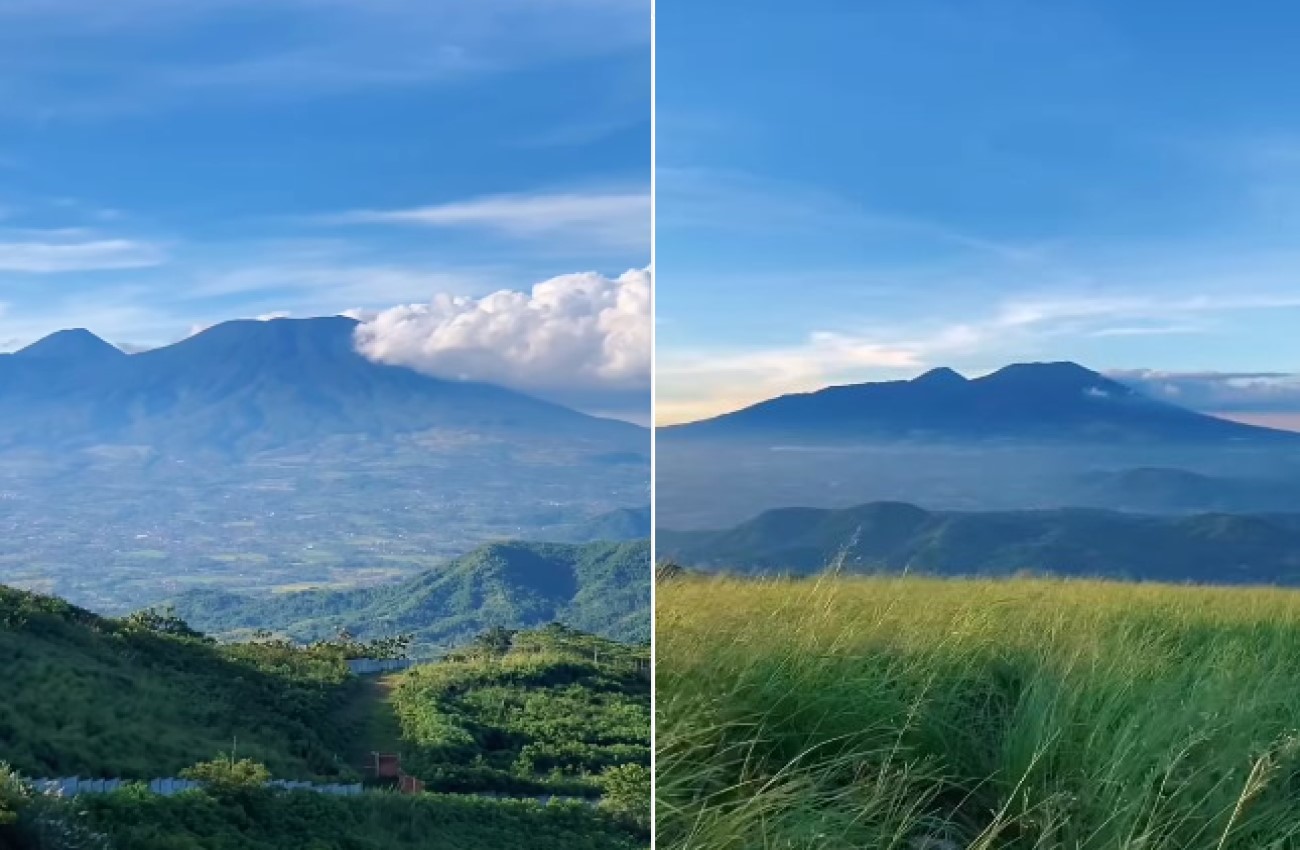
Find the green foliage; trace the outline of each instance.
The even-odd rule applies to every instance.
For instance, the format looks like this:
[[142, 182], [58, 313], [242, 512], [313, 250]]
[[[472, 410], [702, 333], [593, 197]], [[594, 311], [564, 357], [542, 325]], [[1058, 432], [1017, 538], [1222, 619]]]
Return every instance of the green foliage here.
[[34, 795], [23, 808], [16, 828], [16, 847], [22, 850], [114, 850], [109, 836], [90, 819], [87, 812], [73, 802], [43, 795]]
[[499, 801], [437, 795], [404, 796], [374, 793], [356, 797], [335, 797], [307, 792], [252, 792], [241, 795], [216, 795], [195, 791], [169, 797], [126, 791], [84, 798], [89, 821], [109, 836], [114, 847], [136, 850], [421, 850], [434, 846], [470, 850], [526, 847], [530, 850], [632, 850], [645, 846], [612, 818], [587, 806], [572, 804], [539, 805], [530, 801]]
[[15, 771], [5, 762], [0, 761], [0, 830], [17, 822], [19, 812], [30, 796], [30, 791]]
[[55, 797], [36, 794], [9, 765], [0, 761], [0, 850], [109, 850], [108, 837], [89, 822], [84, 811]]
[[332, 719], [355, 686], [336, 647], [296, 648], [282, 641], [219, 646], [197, 636], [182, 623], [156, 613], [117, 620], [102, 618], [57, 599], [0, 587], [0, 669], [4, 669], [6, 698], [0, 701], [0, 752], [19, 770], [29, 776], [77, 775], [144, 779], [168, 775], [224, 749], [237, 737], [241, 753], [268, 765], [275, 774], [300, 778], [337, 776], [349, 770], [335, 759], [346, 746], [349, 732]]
[[515, 542], [488, 544], [442, 567], [399, 583], [352, 591], [305, 591], [254, 598], [217, 592], [194, 592], [180, 597], [175, 604], [188, 620], [209, 634], [245, 634], [269, 627], [298, 640], [318, 640], [343, 631], [367, 640], [405, 634], [411, 646], [447, 646], [460, 644], [494, 627], [505, 629], [533, 628], [554, 620], [616, 640], [649, 641], [649, 541], [641, 541], [577, 545]]
[[1300, 592], [1064, 581], [823, 578], [817, 581], [682, 579], [659, 587], [657, 599], [657, 845], [670, 850], [745, 850], [757, 846], [807, 850], [958, 848], [965, 850], [1286, 850], [1300, 845], [1300, 821], [1295, 816], [1300, 764], [1300, 653]]
[[[298, 847], [314, 850], [380, 850], [428, 847], [432, 835], [441, 845], [465, 849], [525, 846], [532, 848], [643, 848], [643, 827], [624, 803], [596, 806], [377, 794], [354, 797], [275, 793], [262, 787], [271, 774], [297, 779], [355, 776], [345, 757], [389, 742], [408, 756], [404, 766], [438, 788], [594, 797], [604, 789], [608, 768], [649, 764], [649, 688], [647, 648], [621, 645], [555, 623], [532, 631], [492, 630], [451, 659], [396, 676], [359, 681], [347, 673], [347, 658], [404, 653], [404, 638], [364, 641], [344, 632], [303, 647], [265, 632], [248, 642], [219, 646], [167, 611], [155, 611], [119, 620], [101, 618], [56, 599], [0, 587], [0, 658], [10, 690], [0, 706], [0, 750], [26, 775], [111, 776], [142, 779], [177, 774], [205, 783], [205, 790], [161, 798], [141, 787], [69, 800], [29, 793], [12, 770], [0, 770], [0, 850], [99, 850], [110, 847], [146, 850], [211, 850]], [[389, 722], [378, 716], [394, 679]], [[205, 760], [234, 741], [239, 754]], [[611, 786], [621, 802], [631, 793], [627, 782]]]
[[510, 651], [516, 631], [496, 626], [475, 637], [470, 643], [468, 651], [473, 654], [478, 654], [490, 657], [502, 657]]
[[201, 782], [208, 788], [215, 792], [222, 792], [251, 789], [263, 787], [271, 778], [270, 772], [265, 765], [249, 759], [237, 759], [231, 754], [229, 756], [195, 764], [179, 772], [180, 777]]
[[173, 606], [143, 609], [132, 613], [121, 619], [122, 625], [128, 629], [137, 629], [159, 634], [198, 640], [208, 640], [204, 635], [190, 627], [188, 623], [177, 614]]
[[624, 819], [637, 829], [648, 833], [650, 827], [651, 799], [653, 791], [652, 776], [649, 767], [641, 764], [630, 763], [611, 767], [602, 774], [599, 779], [603, 794], [601, 804], [608, 810]]
[[648, 657], [645, 649], [621, 645], [554, 624], [542, 629], [512, 633], [497, 629], [479, 637], [467, 650], [442, 662], [415, 668], [402, 677], [392, 697], [405, 749], [404, 769], [442, 790], [506, 790], [524, 793], [599, 794], [597, 775], [611, 767], [626, 764], [648, 765], [650, 723]]

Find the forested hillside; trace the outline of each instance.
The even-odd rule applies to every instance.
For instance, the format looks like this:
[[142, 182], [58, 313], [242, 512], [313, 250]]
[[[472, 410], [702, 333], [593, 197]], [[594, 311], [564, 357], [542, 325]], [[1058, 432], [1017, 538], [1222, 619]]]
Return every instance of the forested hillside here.
[[213, 634], [246, 634], [257, 629], [271, 629], [301, 640], [333, 635], [343, 628], [360, 638], [412, 634], [417, 645], [447, 647], [492, 627], [529, 628], [555, 621], [618, 640], [641, 641], [649, 639], [649, 542], [643, 540], [620, 543], [562, 544], [512, 542], [490, 544], [404, 582], [350, 591], [307, 591], [254, 597], [215, 591], [194, 591], [175, 600], [178, 612], [197, 627]]
[[142, 613], [122, 619], [103, 618], [58, 599], [0, 587], [0, 668], [4, 673], [4, 698], [0, 700], [0, 758], [28, 775], [142, 778], [169, 776], [189, 765], [237, 747], [239, 754], [265, 763], [276, 775], [301, 778], [336, 776], [349, 769], [335, 761], [348, 736], [333, 720], [334, 711], [347, 700], [355, 682], [348, 679], [343, 647], [324, 645], [302, 649], [270, 642], [220, 646], [189, 630], [182, 621]]

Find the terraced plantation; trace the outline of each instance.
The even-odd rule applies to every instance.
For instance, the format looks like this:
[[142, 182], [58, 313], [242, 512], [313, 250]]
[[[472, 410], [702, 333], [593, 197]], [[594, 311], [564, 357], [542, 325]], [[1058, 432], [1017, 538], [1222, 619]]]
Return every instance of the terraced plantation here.
[[[11, 697], [0, 702], [0, 849], [43, 850], [50, 847], [149, 850], [301, 847], [346, 850], [447, 846], [473, 850], [526, 844], [531, 848], [637, 848], [648, 844], [650, 706], [647, 651], [555, 625], [532, 631], [490, 630], [440, 662], [374, 680], [349, 675], [346, 659], [401, 651], [401, 641], [360, 641], [342, 636], [303, 646], [265, 635], [245, 643], [217, 644], [166, 612], [145, 612], [121, 619], [103, 618], [55, 598], [0, 587], [0, 661]], [[125, 790], [63, 800], [35, 793], [22, 779], [71, 775], [128, 780]], [[398, 753], [405, 772], [424, 781], [430, 793], [402, 794], [365, 771], [367, 754], [375, 750]], [[367, 782], [368, 792], [350, 797], [270, 790], [263, 785], [269, 779]], [[204, 789], [164, 797], [147, 792], [148, 778], [178, 775], [205, 781]], [[487, 799], [486, 791], [520, 799]]]

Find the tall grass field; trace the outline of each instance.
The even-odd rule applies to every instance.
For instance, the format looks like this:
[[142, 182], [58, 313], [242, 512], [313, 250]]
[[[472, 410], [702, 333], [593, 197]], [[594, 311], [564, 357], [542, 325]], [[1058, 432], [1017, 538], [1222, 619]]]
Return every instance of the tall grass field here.
[[657, 847], [678, 850], [1199, 850], [1287, 850], [1300, 847], [1300, 593], [1267, 589], [1222, 589], [1055, 580], [949, 580], [906, 577], [842, 577], [796, 580], [678, 577], [662, 580], [657, 593]]

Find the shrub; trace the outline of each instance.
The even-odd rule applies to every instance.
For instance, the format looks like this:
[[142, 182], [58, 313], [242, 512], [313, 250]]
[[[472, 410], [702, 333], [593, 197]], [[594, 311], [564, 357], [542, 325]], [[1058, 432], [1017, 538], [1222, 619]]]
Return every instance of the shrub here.
[[626, 821], [640, 831], [649, 832], [651, 812], [652, 778], [650, 768], [639, 764], [625, 764], [610, 768], [600, 775], [599, 781], [603, 791], [602, 806], [612, 813]]
[[247, 758], [236, 760], [233, 755], [196, 764], [181, 771], [179, 775], [183, 778], [201, 782], [210, 790], [220, 792], [264, 787], [270, 779], [270, 773], [266, 766]]

